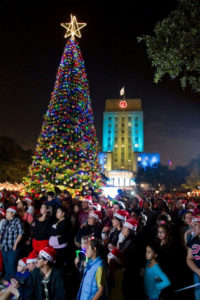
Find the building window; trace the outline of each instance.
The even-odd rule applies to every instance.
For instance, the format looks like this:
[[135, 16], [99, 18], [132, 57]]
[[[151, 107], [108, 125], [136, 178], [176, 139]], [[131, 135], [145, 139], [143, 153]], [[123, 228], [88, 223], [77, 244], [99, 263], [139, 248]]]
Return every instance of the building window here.
[[111, 139], [111, 137], [108, 137], [108, 141], [112, 140]]
[[122, 116], [121, 121], [124, 122], [125, 118], [123, 117]]
[[124, 130], [122, 130], [121, 133], [124, 134]]
[[108, 134], [111, 134], [111, 131], [109, 129]]
[[112, 117], [108, 117], [108, 120], [111, 121]]
[[135, 120], [138, 120], [138, 116], [135, 116]]
[[135, 142], [138, 142], [138, 137], [136, 137], [135, 140]]
[[130, 123], [131, 119], [131, 116], [128, 116], [128, 120]]
[[114, 159], [114, 162], [117, 162], [117, 159]]
[[128, 122], [128, 126], [131, 127], [131, 122]]
[[138, 144], [135, 144], [135, 148], [138, 148]]
[[118, 117], [115, 117], [115, 122], [119, 121], [118, 120]]
[[138, 123], [135, 123], [135, 127], [138, 127]]
[[111, 127], [111, 124], [109, 122], [108, 127]]
[[136, 160], [141, 161], [141, 157], [137, 157], [139, 158]]
[[124, 127], [124, 123], [122, 123], [121, 126]]
[[121, 141], [124, 142], [124, 137], [121, 137]]

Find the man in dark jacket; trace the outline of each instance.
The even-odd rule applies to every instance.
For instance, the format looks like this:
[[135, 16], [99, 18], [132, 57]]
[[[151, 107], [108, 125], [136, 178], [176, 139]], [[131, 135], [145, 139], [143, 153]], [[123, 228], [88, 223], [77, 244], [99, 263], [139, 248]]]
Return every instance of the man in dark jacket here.
[[66, 299], [66, 294], [65, 290], [63, 277], [60, 271], [53, 266], [52, 263], [55, 257], [56, 252], [55, 252], [54, 248], [50, 247], [46, 247], [40, 251], [37, 260], [36, 267], [33, 271], [26, 286], [26, 300], [34, 300], [32, 299], [39, 300], [61, 300]]

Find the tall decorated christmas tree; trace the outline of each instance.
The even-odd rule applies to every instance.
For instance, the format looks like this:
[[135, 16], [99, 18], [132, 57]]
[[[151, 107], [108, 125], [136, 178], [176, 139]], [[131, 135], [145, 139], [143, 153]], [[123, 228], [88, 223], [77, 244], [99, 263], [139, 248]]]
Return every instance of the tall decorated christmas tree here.
[[62, 190], [67, 190], [74, 195], [78, 195], [87, 192], [88, 187], [92, 187], [97, 193], [103, 184], [99, 168], [98, 159], [98, 144], [93, 119], [88, 83], [84, 64], [78, 43], [75, 39], [75, 35], [80, 37], [80, 29], [87, 24], [81, 23], [77, 23], [76, 17], [71, 16], [71, 23], [60, 24], [67, 29], [65, 37], [68, 38], [58, 70], [55, 85], [47, 111], [45, 115], [40, 135], [38, 139], [32, 164], [29, 169], [29, 175], [24, 179], [25, 191], [31, 194], [40, 194], [41, 190], [53, 191], [56, 186]]

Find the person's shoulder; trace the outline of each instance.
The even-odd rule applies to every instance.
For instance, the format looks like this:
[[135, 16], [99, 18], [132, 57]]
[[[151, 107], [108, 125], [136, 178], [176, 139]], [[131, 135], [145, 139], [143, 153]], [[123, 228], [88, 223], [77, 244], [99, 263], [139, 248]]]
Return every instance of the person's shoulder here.
[[197, 236], [195, 236], [192, 238], [191, 239], [188, 243], [188, 245], [187, 243], [188, 247], [190, 247], [194, 244], [199, 244], [200, 246], [200, 238]]

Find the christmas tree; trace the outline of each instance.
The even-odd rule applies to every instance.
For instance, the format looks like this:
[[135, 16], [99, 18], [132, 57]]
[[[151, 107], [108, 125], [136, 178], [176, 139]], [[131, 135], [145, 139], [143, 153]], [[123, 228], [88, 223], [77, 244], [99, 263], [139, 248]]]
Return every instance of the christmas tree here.
[[57, 73], [55, 85], [47, 111], [45, 115], [40, 135], [38, 139], [32, 164], [29, 169], [29, 175], [24, 179], [25, 191], [31, 194], [40, 194], [41, 190], [53, 191], [56, 186], [62, 190], [67, 190], [74, 196], [86, 192], [89, 187], [92, 187], [97, 193], [102, 185], [102, 179], [99, 168], [98, 159], [98, 144], [96, 136], [96, 132], [93, 121], [93, 114], [91, 106], [88, 83], [84, 64], [78, 43], [74, 38], [74, 35], [80, 36], [80, 30], [85, 24], [78, 24], [75, 17], [72, 17], [71, 23], [62, 24], [67, 30], [66, 37], [70, 36], [67, 41], [61, 61]]

